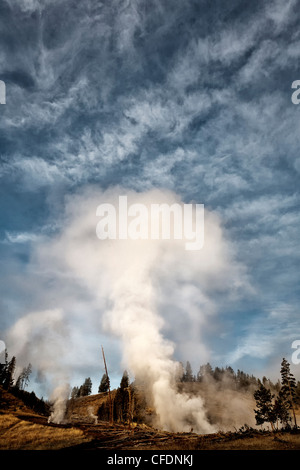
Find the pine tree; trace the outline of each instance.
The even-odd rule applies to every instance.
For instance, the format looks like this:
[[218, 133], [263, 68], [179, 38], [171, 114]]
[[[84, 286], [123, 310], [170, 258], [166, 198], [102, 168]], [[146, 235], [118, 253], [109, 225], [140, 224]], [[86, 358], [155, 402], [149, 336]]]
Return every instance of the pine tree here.
[[80, 396], [87, 396], [91, 394], [92, 388], [92, 382], [89, 376], [88, 378], [86, 378], [84, 383], [80, 388]]
[[11, 360], [8, 363], [6, 368], [6, 372], [3, 383], [3, 387], [6, 389], [8, 389], [12, 387], [13, 385], [13, 377], [16, 365], [16, 359], [14, 355]]
[[131, 417], [131, 397], [132, 393], [131, 388], [129, 384], [129, 377], [126, 369], [123, 374], [121, 379], [119, 388], [117, 390], [114, 400], [114, 420], [122, 422], [130, 421]]
[[16, 382], [16, 388], [21, 389], [19, 390], [24, 390], [27, 386], [29, 382], [29, 377], [32, 371], [32, 367], [30, 363], [29, 364], [27, 367], [24, 367], [18, 378]]
[[268, 385], [268, 379], [264, 376], [263, 375], [262, 382], [265, 387], [269, 386]]
[[74, 399], [79, 397], [80, 395], [79, 391], [79, 387], [75, 386], [72, 388], [71, 395], [71, 399]]
[[22, 372], [24, 371], [22, 371], [17, 380], [15, 386], [17, 389], [22, 390]]
[[110, 387], [110, 380], [108, 376], [104, 373], [101, 380], [98, 390], [98, 393], [108, 392], [108, 391]]
[[300, 381], [297, 381], [296, 392], [295, 401], [297, 405], [300, 405]]
[[128, 388], [129, 386], [129, 379], [128, 372], [125, 370], [123, 373], [122, 378], [120, 384], [120, 388], [123, 389], [123, 390]]
[[284, 426], [286, 427], [290, 426], [290, 423], [291, 419], [289, 413], [289, 412], [282, 397], [282, 395], [281, 390], [275, 400], [275, 402], [273, 408], [274, 415], [275, 415], [277, 420], [279, 419], [282, 425], [286, 425]]
[[274, 431], [274, 422], [276, 422], [277, 416], [276, 418], [274, 407], [272, 401], [274, 397], [269, 389], [268, 389], [260, 382], [260, 387], [254, 392], [254, 396], [256, 403], [257, 409], [254, 410], [257, 425], [261, 425], [266, 422], [269, 422], [273, 431]]
[[223, 377], [224, 373], [224, 369], [218, 368], [220, 367], [215, 367], [214, 371], [213, 372], [213, 377], [215, 381], [221, 381]]
[[198, 373], [197, 374], [197, 381], [200, 382], [207, 380], [208, 382], [213, 376], [213, 370], [211, 365], [209, 364], [211, 363], [208, 363], [204, 365], [201, 365]]
[[[249, 387], [250, 383], [250, 379], [249, 375], [242, 371], [238, 369], [237, 374], [237, 384], [239, 388], [245, 388]], [[264, 382], [264, 379], [267, 380], [264, 376], [263, 380]]]
[[232, 367], [230, 366], [226, 366], [225, 371], [226, 375], [233, 380], [235, 380], [236, 376], [234, 371]]
[[294, 377], [290, 370], [290, 365], [284, 357], [281, 364], [281, 385], [282, 383], [281, 393], [282, 399], [288, 409], [291, 409], [293, 414], [295, 428], [297, 428], [297, 424], [295, 410], [296, 386], [296, 382]]
[[6, 379], [8, 366], [8, 353], [6, 348], [5, 351], [5, 362], [2, 364], [0, 364], [0, 385], [2, 385], [3, 386]]
[[184, 378], [184, 382], [192, 382], [194, 381], [194, 377], [191, 365], [189, 361], [187, 361], [185, 371]]

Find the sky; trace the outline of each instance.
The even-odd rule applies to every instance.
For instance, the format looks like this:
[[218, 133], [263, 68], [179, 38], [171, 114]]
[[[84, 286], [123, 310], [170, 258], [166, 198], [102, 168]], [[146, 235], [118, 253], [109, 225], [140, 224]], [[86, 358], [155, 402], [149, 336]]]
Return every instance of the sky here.
[[[300, 79], [299, 0], [226, 0], [120, 0], [79, 2], [74, 0], [2, 0], [0, 7], [0, 79], [6, 84], [6, 104], [0, 105], [0, 340], [6, 343], [10, 354], [19, 353], [18, 363], [41, 355], [47, 363], [58, 354], [69, 364], [70, 380], [79, 385], [90, 375], [96, 388], [103, 372], [100, 345], [104, 345], [112, 376], [118, 381], [123, 368], [120, 338], [108, 333], [99, 318], [103, 308], [83, 285], [66, 274], [60, 264], [54, 262], [53, 241], [61, 237], [67, 243], [68, 216], [84, 201], [91, 201], [86, 194], [99, 194], [99, 203], [104, 201], [106, 192], [140, 194], [157, 190], [174, 194], [183, 202], [203, 204], [210, 215], [214, 214], [222, 231], [222, 244], [230, 254], [226, 262], [231, 274], [222, 268], [223, 289], [197, 286], [195, 281], [181, 294], [187, 305], [201, 303], [191, 286], [201, 289], [209, 311], [201, 321], [181, 309], [179, 314], [166, 307], [166, 297], [176, 297], [177, 288], [164, 277], [161, 314], [164, 319], [164, 336], [174, 342], [174, 356], [178, 361], [191, 361], [195, 374], [201, 364], [208, 361], [214, 366], [231, 366], [259, 376], [279, 377], [280, 361], [284, 356], [291, 362], [293, 341], [300, 340], [299, 313], [300, 221], [299, 212], [300, 142], [300, 107], [292, 102], [292, 82]], [[293, 365], [293, 371], [299, 378], [299, 365]], [[81, 256], [79, 244], [72, 257]], [[237, 292], [232, 292], [231, 286], [241, 283]]]

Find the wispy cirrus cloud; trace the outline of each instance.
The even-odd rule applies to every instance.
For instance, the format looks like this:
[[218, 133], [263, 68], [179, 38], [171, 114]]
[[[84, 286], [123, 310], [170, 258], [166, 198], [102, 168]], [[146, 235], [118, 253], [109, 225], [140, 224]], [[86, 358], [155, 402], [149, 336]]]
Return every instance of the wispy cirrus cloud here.
[[[185, 200], [203, 203], [220, 216], [227, 239], [231, 241], [239, 261], [244, 265], [256, 293], [230, 309], [224, 306], [224, 338], [233, 321], [239, 326], [234, 333], [236, 342], [231, 357], [245, 357], [242, 345], [237, 349], [239, 337], [245, 338], [254, 358], [263, 357], [262, 350], [255, 341], [257, 328], [261, 328], [261, 340], [266, 352], [274, 337], [291, 338], [279, 322], [268, 328], [270, 305], [285, 305], [292, 310], [299, 302], [298, 279], [299, 265], [299, 160], [300, 130], [299, 108], [291, 103], [291, 82], [299, 77], [299, 14], [296, 0], [244, 3], [235, 0], [213, 6], [208, 0], [197, 6], [194, 2], [154, 1], [150, 5], [146, 0], [99, 2], [92, 0], [81, 3], [70, 0], [9, 0], [1, 3], [3, 45], [0, 55], [1, 77], [7, 83], [7, 104], [1, 108], [0, 134], [1, 164], [1, 212], [0, 225], [1, 239], [6, 241], [5, 250], [6, 268], [11, 276], [6, 282], [15, 283], [15, 278], [7, 267], [27, 266], [30, 253], [30, 243], [40, 232], [51, 234], [64, 206], [65, 197], [84, 186], [95, 185], [102, 188], [117, 185], [138, 191], [154, 188], [174, 190]], [[250, 325], [246, 337], [243, 330], [244, 321]]]
[[257, 318], [246, 327], [243, 333], [236, 343], [235, 347], [226, 358], [229, 363], [234, 364], [241, 364], [244, 357], [251, 357], [269, 364], [273, 363], [276, 358], [278, 368], [283, 356], [286, 356], [289, 360], [292, 353], [291, 344], [297, 337], [298, 313], [296, 308], [288, 303], [273, 306], [264, 316]]

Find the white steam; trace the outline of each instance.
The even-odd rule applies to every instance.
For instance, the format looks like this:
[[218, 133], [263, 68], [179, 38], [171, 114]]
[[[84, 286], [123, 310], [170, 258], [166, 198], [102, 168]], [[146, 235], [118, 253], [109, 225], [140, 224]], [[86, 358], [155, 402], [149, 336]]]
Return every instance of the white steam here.
[[[127, 194], [128, 204], [141, 203], [148, 207], [152, 204], [182, 204], [180, 198], [172, 192], [155, 190], [141, 193], [116, 188], [105, 192], [91, 190], [69, 199], [66, 205], [65, 217], [60, 235], [49, 241], [41, 243], [36, 254], [36, 263], [47, 268], [48, 272], [59, 273], [60, 278], [82, 284], [89, 290], [89, 294], [98, 304], [97, 319], [92, 311], [82, 321], [97, 325], [100, 332], [103, 327], [121, 340], [124, 364], [134, 377], [143, 382], [151, 396], [156, 415], [156, 423], [158, 427], [174, 431], [190, 430], [205, 433], [214, 431], [207, 419], [202, 398], [176, 393], [175, 380], [178, 365], [174, 360], [174, 340], [179, 347], [190, 340], [195, 354], [202, 353], [197, 359], [202, 363], [208, 359], [202, 336], [202, 329], [216, 311], [216, 306], [212, 299], [214, 294], [223, 291], [234, 293], [242, 282], [243, 274], [233, 262], [230, 248], [223, 235], [218, 217], [212, 213], [205, 211], [205, 230], [204, 247], [199, 251], [185, 251], [185, 240], [99, 240], [96, 235], [96, 227], [99, 220], [95, 215], [98, 204], [109, 203], [118, 208], [118, 195]], [[31, 347], [35, 327], [31, 324], [31, 330], [27, 332], [27, 348]], [[41, 314], [38, 324], [42, 324], [45, 317]], [[173, 342], [166, 339], [167, 333], [172, 336]], [[68, 324], [72, 324], [72, 317], [69, 312]], [[50, 368], [45, 364], [45, 374]], [[179, 349], [187, 352], [189, 347]], [[183, 329], [184, 324], [185, 336], [183, 342]]]
[[13, 351], [17, 358], [17, 365], [19, 361], [24, 364], [31, 361], [38, 370], [39, 380], [50, 382], [51, 395], [50, 400], [53, 405], [53, 410], [49, 418], [49, 422], [59, 423], [63, 422], [67, 400], [70, 393], [70, 386], [64, 382], [68, 376], [68, 372], [66, 371], [61, 359], [66, 352], [68, 345], [66, 339], [68, 336], [68, 329], [65, 320], [63, 309], [57, 309], [31, 312], [25, 315], [16, 322], [10, 330], [7, 339], [9, 346], [13, 346]]
[[98, 416], [93, 412], [95, 411], [93, 407], [91, 406], [89, 406], [87, 412], [88, 410], [88, 416], [93, 420], [94, 424], [98, 424]]
[[64, 422], [65, 415], [66, 411], [66, 406], [70, 393], [70, 388], [69, 384], [61, 384], [55, 388], [52, 394], [50, 399], [53, 403], [53, 409], [48, 419], [48, 423], [53, 423], [60, 424]]

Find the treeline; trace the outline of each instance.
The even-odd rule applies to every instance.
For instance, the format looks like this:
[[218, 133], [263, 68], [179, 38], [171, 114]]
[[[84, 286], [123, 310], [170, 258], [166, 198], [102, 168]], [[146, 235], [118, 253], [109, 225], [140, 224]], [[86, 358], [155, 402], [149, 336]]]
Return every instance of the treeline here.
[[[88, 377], [81, 386], [74, 386], [71, 391], [71, 399], [87, 396], [91, 394], [92, 392], [92, 381], [90, 377]], [[98, 389], [98, 393], [102, 393], [108, 391], [110, 387], [110, 381], [109, 377], [105, 374], [103, 374]]]
[[[259, 380], [254, 376], [248, 374], [238, 369], [236, 373], [231, 366], [222, 367], [217, 367], [213, 368], [209, 362], [200, 366], [198, 372], [194, 375], [190, 362], [187, 360], [185, 368], [181, 362], [180, 364], [179, 377], [179, 381], [190, 383], [194, 382], [201, 383], [220, 383], [227, 388], [240, 389], [246, 389], [250, 386], [258, 386]], [[268, 383], [270, 387], [275, 388], [279, 384], [274, 384], [264, 376], [263, 381]]]
[[[92, 391], [92, 382], [90, 377], [88, 377], [81, 386], [74, 386], [71, 391], [71, 397], [72, 399], [90, 395]], [[107, 376], [105, 372], [101, 379], [98, 389], [98, 393], [102, 393], [107, 392], [110, 388], [110, 381], [109, 376]]]
[[[71, 391], [71, 399], [73, 399], [90, 395], [92, 392], [92, 381], [90, 377], [88, 377], [81, 386], [74, 386]], [[102, 393], [108, 391], [110, 387], [110, 381], [109, 377], [105, 374], [103, 374], [103, 375], [98, 388], [98, 393]]]
[[[264, 376], [260, 379], [255, 377], [240, 370], [239, 369], [235, 372], [232, 367], [228, 366], [222, 368], [218, 367], [213, 368], [209, 363], [200, 366], [198, 373], [194, 375], [189, 361], [187, 361], [185, 368], [182, 363], [180, 364], [179, 381], [181, 383], [196, 383], [220, 385], [220, 388], [226, 389], [243, 390], [253, 390], [258, 387], [262, 386], [270, 391], [275, 396], [278, 394], [282, 393], [282, 387], [287, 386], [283, 384], [282, 371], [287, 367], [290, 374], [289, 365], [284, 358], [281, 367], [281, 380], [279, 379], [274, 383], [268, 378]], [[300, 406], [300, 381], [294, 380], [294, 385], [292, 386], [294, 403], [298, 406]]]
[[90, 377], [89, 377], [85, 379], [84, 383], [80, 386], [74, 386], [71, 391], [71, 399], [87, 396], [91, 394], [92, 390], [92, 382]]
[[[0, 385], [3, 389], [7, 390], [22, 401], [26, 406], [38, 413], [45, 415], [49, 415], [50, 404], [44, 401], [43, 398], [38, 398], [33, 391], [29, 392], [25, 390], [29, 383], [32, 370], [31, 364], [23, 368], [21, 372], [17, 378], [15, 378], [16, 360], [15, 355], [8, 361], [8, 353], [5, 349], [5, 362], [0, 365]], [[0, 408], [1, 406], [1, 397], [0, 399]]]

